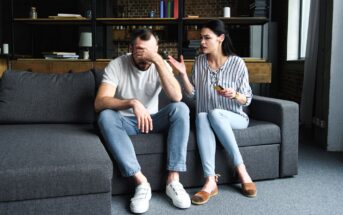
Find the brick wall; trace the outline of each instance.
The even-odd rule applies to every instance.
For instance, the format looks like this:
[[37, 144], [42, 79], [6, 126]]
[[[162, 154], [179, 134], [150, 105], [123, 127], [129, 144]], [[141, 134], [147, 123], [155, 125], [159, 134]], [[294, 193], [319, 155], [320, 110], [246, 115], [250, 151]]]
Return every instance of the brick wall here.
[[[223, 12], [223, 7], [232, 5], [231, 1], [225, 0], [185, 0], [185, 15], [197, 15], [201, 16], [210, 17], [222, 16]], [[118, 0], [116, 6], [121, 12], [123, 12], [124, 17], [148, 17], [149, 11], [154, 10], [156, 11], [156, 15], [158, 18], [160, 14], [159, 7], [159, 0]]]
[[223, 7], [228, 6], [230, 6], [230, 1], [224, 0], [195, 0], [197, 1], [191, 0], [185, 0], [185, 16], [188, 15], [197, 15], [201, 17], [212, 17], [223, 16]]

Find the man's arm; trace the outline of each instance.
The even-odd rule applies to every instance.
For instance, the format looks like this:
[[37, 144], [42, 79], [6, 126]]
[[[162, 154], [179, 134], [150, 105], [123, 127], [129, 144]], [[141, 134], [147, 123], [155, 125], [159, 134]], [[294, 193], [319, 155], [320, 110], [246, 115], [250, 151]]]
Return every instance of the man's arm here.
[[165, 64], [165, 63], [161, 56], [157, 57], [154, 63], [159, 74], [161, 82], [162, 87], [164, 90], [166, 94], [172, 101], [177, 102], [181, 101], [182, 97], [182, 95], [181, 88], [178, 82], [171, 72], [170, 72]]
[[99, 88], [98, 91], [97, 95], [95, 99], [95, 112], [99, 112], [105, 109], [109, 109], [120, 110], [126, 109], [133, 108], [134, 103], [134, 99], [123, 100], [121, 99], [114, 98], [115, 93], [116, 89], [117, 88], [112, 85], [107, 83], [102, 83]]
[[149, 113], [142, 103], [136, 99], [126, 99], [128, 100], [115, 98], [114, 97], [116, 89], [113, 85], [106, 83], [102, 83], [99, 88], [95, 101], [95, 112], [99, 112], [105, 109], [109, 109], [120, 110], [132, 108], [135, 115], [137, 119], [138, 128], [142, 133], [147, 133], [153, 129], [153, 125], [151, 117]]

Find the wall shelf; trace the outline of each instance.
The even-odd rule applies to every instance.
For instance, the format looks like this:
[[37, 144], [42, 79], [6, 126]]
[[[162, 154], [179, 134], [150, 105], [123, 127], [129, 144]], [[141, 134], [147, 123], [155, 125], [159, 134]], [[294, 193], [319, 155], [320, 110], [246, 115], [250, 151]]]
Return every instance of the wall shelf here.
[[178, 23], [178, 19], [174, 18], [97, 18], [96, 20], [99, 24], [110, 25], [169, 25], [176, 24]]
[[66, 18], [61, 19], [43, 18], [32, 19], [28, 18], [14, 18], [14, 20], [13, 21], [17, 23], [21, 23], [33, 25], [63, 25], [67, 24], [72, 25], [89, 25], [91, 24], [91, 20], [89, 19], [84, 19]]
[[191, 18], [185, 17], [187, 18], [183, 18], [184, 22], [189, 25], [194, 24], [203, 24], [213, 19], [218, 19], [222, 20], [225, 24], [229, 24], [246, 25], [262, 25], [267, 23], [268, 21], [269, 20], [265, 17], [232, 17], [228, 18], [222, 17], [207, 17]]

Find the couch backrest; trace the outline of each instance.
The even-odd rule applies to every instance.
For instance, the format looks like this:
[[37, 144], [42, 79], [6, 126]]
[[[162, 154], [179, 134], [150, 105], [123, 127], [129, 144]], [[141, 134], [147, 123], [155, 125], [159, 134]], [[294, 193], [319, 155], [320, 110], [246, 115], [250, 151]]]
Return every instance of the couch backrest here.
[[95, 121], [94, 100], [96, 91], [94, 73], [91, 71], [76, 73], [54, 74], [36, 73], [25, 71], [6, 71], [0, 81], [0, 123], [91, 123]]

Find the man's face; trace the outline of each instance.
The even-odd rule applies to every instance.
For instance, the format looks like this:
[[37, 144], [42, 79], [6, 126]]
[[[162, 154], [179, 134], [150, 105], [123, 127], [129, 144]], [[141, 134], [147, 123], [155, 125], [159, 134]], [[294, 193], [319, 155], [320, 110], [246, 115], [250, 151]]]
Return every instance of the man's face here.
[[147, 70], [150, 66], [152, 62], [151, 61], [152, 56], [157, 53], [158, 49], [157, 41], [156, 40], [154, 36], [151, 36], [149, 40], [145, 41], [138, 38], [136, 39], [134, 44], [131, 48], [132, 50], [132, 54], [134, 62], [138, 69], [143, 70]]

